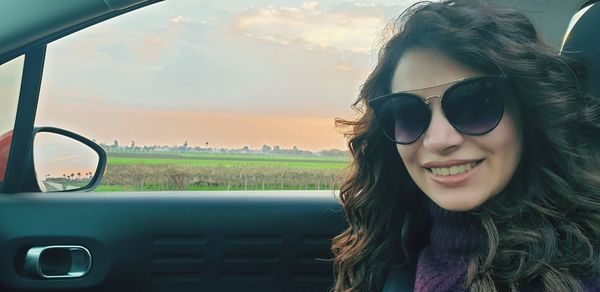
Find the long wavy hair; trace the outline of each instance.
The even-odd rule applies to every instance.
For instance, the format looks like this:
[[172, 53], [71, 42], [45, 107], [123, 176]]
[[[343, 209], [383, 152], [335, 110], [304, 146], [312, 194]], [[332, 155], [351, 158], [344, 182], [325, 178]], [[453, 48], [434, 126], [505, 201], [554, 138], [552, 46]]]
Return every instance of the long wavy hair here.
[[496, 74], [501, 71], [509, 77], [515, 88], [517, 102], [521, 113], [523, 137], [523, 154], [515, 175], [504, 192], [472, 211], [480, 218], [487, 239], [481, 250], [470, 258], [465, 285], [467, 291], [515, 290], [526, 283], [538, 283], [548, 291], [583, 291], [582, 280], [600, 271], [600, 99], [581, 91], [578, 83], [586, 74], [578, 64], [559, 55], [543, 43], [531, 22], [521, 12], [482, 1], [457, 0], [437, 2], [420, 2], [410, 7], [390, 26], [391, 36], [380, 51], [377, 65], [361, 88], [358, 99], [352, 106], [363, 114], [358, 120], [337, 119], [338, 126], [350, 128], [347, 134], [353, 162], [341, 186], [340, 197], [350, 227], [334, 239], [332, 249], [335, 256], [335, 291], [381, 291], [391, 264], [414, 261], [419, 251], [428, 244], [430, 225], [425, 194], [412, 181], [393, 143], [385, 139], [367, 103], [370, 99], [390, 93], [391, 80], [398, 61], [407, 49], [420, 48], [434, 49], [468, 67], [484, 73]]

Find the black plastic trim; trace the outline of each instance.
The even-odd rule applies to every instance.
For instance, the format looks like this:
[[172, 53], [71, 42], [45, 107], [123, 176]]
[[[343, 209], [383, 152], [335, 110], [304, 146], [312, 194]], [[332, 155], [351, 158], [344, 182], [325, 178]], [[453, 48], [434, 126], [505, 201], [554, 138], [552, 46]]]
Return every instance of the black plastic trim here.
[[152, 4], [164, 1], [165, 0], [151, 0], [124, 9], [115, 11], [92, 19], [81, 23], [65, 30], [55, 33], [31, 42], [6, 53], [0, 56], [0, 64], [7, 62], [23, 54], [33, 48], [40, 46], [44, 46], [56, 40], [83, 29], [109, 19], [129, 12]]
[[4, 193], [12, 193], [19, 192], [23, 181], [25, 168], [32, 142], [32, 135], [39, 95], [46, 51], [46, 46], [44, 45], [33, 49], [25, 55], [21, 85], [16, 117], [11, 145], [4, 182], [0, 191]]
[[579, 11], [589, 6], [597, 3], [599, 1], [597, 0], [591, 0], [587, 1], [582, 5], [581, 6], [578, 10]]

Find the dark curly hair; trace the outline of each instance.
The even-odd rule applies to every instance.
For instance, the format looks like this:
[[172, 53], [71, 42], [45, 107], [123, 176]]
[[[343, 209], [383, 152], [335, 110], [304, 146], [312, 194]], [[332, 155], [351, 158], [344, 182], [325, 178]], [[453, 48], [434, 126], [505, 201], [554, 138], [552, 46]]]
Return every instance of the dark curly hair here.
[[413, 182], [402, 162], [394, 144], [385, 139], [367, 103], [370, 99], [390, 93], [391, 81], [398, 61], [406, 50], [414, 48], [434, 49], [467, 67], [489, 74], [505, 73], [514, 85], [523, 127], [523, 154], [515, 175], [504, 191], [473, 211], [481, 221], [487, 237], [484, 249], [470, 258], [465, 286], [468, 291], [514, 290], [526, 283], [537, 281], [548, 291], [583, 291], [582, 280], [600, 271], [600, 144], [600, 99], [580, 90], [578, 83], [585, 73], [582, 66], [557, 54], [542, 42], [530, 20], [518, 11], [481, 1], [457, 0], [437, 2], [420, 2], [407, 9], [390, 27], [392, 35], [380, 51], [377, 65], [364, 84], [353, 107], [363, 114], [358, 120], [337, 119], [338, 126], [350, 128], [348, 145], [353, 156], [353, 162], [341, 187], [340, 198], [350, 227], [334, 239], [332, 249], [335, 256], [334, 266], [336, 278], [334, 291], [381, 291], [391, 264], [414, 260], [421, 249], [428, 244], [429, 227], [426, 197]]

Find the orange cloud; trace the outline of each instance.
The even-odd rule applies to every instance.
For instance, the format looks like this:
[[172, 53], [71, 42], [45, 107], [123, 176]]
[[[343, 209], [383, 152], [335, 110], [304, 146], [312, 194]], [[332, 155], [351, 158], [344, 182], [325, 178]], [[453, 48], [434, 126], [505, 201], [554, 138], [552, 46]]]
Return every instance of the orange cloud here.
[[[283, 45], [300, 44], [309, 49], [318, 48], [367, 53], [371, 53], [374, 40], [385, 25], [388, 20], [383, 11], [371, 7], [364, 13], [358, 13], [350, 11], [329, 11], [322, 9], [318, 2], [305, 2], [299, 7], [289, 7], [269, 6], [259, 9], [253, 8], [246, 11], [235, 19], [232, 29], [245, 36]], [[355, 8], [360, 9], [361, 5], [355, 5]]]

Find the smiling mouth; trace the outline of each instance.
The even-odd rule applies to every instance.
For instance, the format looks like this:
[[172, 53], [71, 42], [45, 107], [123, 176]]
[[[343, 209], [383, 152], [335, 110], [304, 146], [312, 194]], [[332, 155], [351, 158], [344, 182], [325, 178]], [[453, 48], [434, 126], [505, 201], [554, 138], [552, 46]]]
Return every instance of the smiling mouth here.
[[458, 165], [455, 165], [450, 167], [446, 167], [426, 168], [427, 171], [437, 176], [454, 176], [463, 174], [468, 172], [473, 168], [480, 164], [483, 160], [484, 159], [472, 162]]

